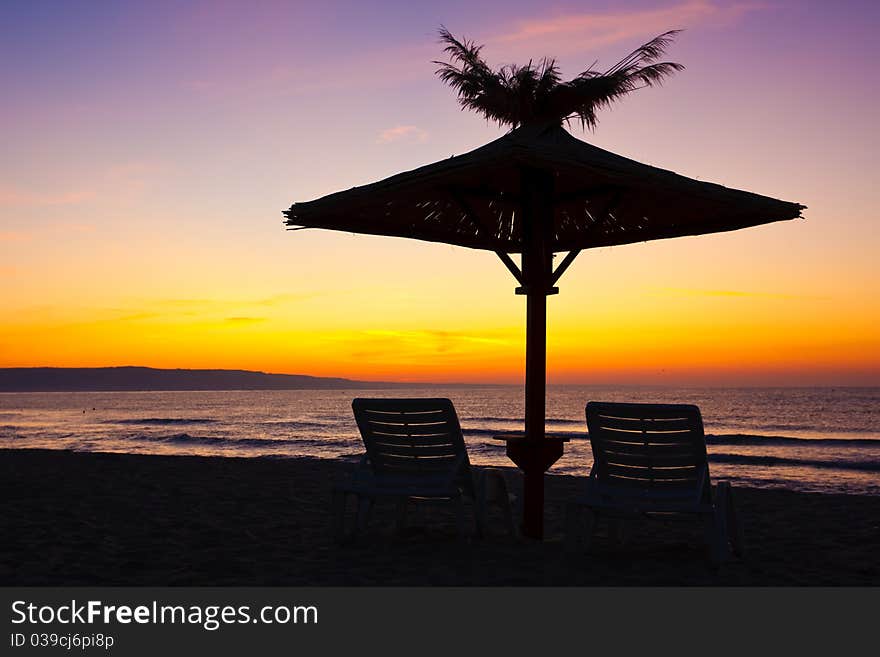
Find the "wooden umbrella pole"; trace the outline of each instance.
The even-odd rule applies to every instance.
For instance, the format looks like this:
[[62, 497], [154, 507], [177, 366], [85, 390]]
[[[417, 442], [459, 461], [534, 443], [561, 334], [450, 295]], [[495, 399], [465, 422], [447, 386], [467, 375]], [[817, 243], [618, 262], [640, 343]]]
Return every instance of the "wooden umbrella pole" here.
[[546, 357], [546, 296], [540, 288], [530, 288], [527, 294], [526, 362], [525, 383], [525, 438], [522, 448], [526, 453], [518, 462], [523, 472], [523, 535], [538, 539], [543, 538], [544, 492], [544, 468], [539, 458], [544, 441], [545, 429]]
[[525, 433], [527, 441], [531, 443], [539, 443], [544, 440], [545, 434], [546, 357], [546, 316], [547, 298], [542, 289], [530, 288], [527, 294], [526, 349], [525, 380]]
[[545, 429], [546, 356], [546, 297], [550, 283], [551, 272], [549, 262], [552, 258], [548, 252], [547, 224], [552, 222], [552, 179], [546, 172], [526, 168], [522, 174], [522, 210], [521, 214], [523, 235], [522, 272], [527, 300], [525, 388], [525, 432], [527, 442], [543, 441]]
[[562, 442], [546, 440], [545, 432], [546, 358], [546, 296], [552, 293], [552, 253], [550, 249], [553, 224], [553, 177], [549, 172], [533, 169], [524, 169], [522, 173], [522, 201], [521, 212], [523, 243], [522, 256], [522, 274], [523, 286], [520, 290], [527, 298], [525, 397], [525, 432], [522, 440], [508, 441], [507, 453], [523, 472], [523, 534], [530, 538], [543, 539], [544, 473], [562, 454]]

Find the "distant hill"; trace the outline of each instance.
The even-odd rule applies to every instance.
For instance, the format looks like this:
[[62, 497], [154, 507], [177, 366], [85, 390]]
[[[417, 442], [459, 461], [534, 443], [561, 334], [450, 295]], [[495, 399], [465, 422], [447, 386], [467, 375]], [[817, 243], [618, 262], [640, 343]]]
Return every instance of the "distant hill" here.
[[129, 366], [123, 367], [88, 368], [0, 368], [0, 392], [100, 391], [242, 390], [329, 389], [397, 387], [405, 384], [356, 381], [343, 378], [328, 378], [303, 375], [271, 374], [255, 371], [235, 370], [177, 369], [162, 369]]

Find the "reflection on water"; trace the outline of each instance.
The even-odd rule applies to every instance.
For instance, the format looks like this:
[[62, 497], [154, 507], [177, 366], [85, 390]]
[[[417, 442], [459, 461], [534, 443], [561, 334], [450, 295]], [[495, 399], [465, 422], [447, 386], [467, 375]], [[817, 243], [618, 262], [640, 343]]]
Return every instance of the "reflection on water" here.
[[[156, 454], [350, 457], [361, 452], [361, 444], [351, 412], [351, 399], [356, 396], [447, 396], [454, 401], [464, 427], [473, 463], [510, 465], [504, 453], [504, 443], [491, 439], [497, 433], [522, 430], [522, 390], [516, 387], [491, 387], [353, 391], [338, 390], [78, 393], [0, 393], [0, 447], [29, 447]], [[754, 486], [781, 486], [801, 490], [880, 494], [880, 388], [725, 389], [551, 386], [548, 391], [547, 431], [569, 434], [572, 440], [552, 472], [583, 475], [589, 471], [591, 454], [582, 412], [587, 400], [692, 403], [702, 408], [713, 477]]]

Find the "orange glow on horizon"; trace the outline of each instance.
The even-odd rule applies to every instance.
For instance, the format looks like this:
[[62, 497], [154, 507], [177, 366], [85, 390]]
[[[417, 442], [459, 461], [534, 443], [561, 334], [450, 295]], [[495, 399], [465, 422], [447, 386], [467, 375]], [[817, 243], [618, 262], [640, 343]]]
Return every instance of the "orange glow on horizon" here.
[[[407, 291], [402, 283], [395, 294], [380, 286], [352, 293], [285, 295], [250, 300], [189, 299], [144, 301], [136, 307], [84, 312], [75, 307], [36, 309], [5, 320], [0, 330], [0, 345], [16, 345], [15, 352], [2, 350], [0, 366], [87, 366], [142, 365], [165, 367], [246, 369], [381, 381], [428, 382], [517, 383], [522, 382], [525, 340], [523, 299], [510, 294], [510, 285], [476, 284], [469, 292], [437, 280], [425, 297]], [[880, 367], [880, 341], [874, 329], [880, 318], [875, 310], [859, 307], [857, 298], [844, 325], [837, 315], [815, 311], [825, 303], [820, 299], [762, 293], [643, 288], [589, 295], [589, 287], [573, 285], [549, 303], [548, 376], [549, 383], [710, 384], [874, 384]]]

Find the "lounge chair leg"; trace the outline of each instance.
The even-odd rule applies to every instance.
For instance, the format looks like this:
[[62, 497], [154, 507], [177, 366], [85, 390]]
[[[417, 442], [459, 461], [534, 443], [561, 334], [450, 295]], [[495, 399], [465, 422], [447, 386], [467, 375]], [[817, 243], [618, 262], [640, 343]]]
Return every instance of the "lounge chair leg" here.
[[609, 521], [610, 525], [610, 532], [614, 545], [619, 546], [625, 546], [628, 542], [631, 535], [631, 522], [625, 518], [615, 518]]
[[519, 525], [514, 518], [513, 503], [514, 503], [508, 496], [503, 504], [503, 511], [508, 533], [511, 538], [519, 540], [520, 536]]
[[726, 482], [722, 482], [719, 487], [723, 486], [726, 493], [727, 519], [727, 530], [729, 537], [731, 547], [734, 555], [739, 558], [744, 558], [746, 551], [746, 546], [744, 533], [744, 529], [738, 507], [733, 493], [732, 486]]
[[703, 517], [703, 541], [706, 551], [707, 556], [710, 561], [714, 561], [714, 547], [716, 531], [716, 523], [714, 511], [710, 514], [705, 514]]
[[487, 521], [487, 516], [486, 499], [478, 499], [474, 501], [474, 515], [475, 537], [482, 538], [485, 536], [485, 529]]
[[475, 532], [476, 537], [480, 538], [484, 537], [487, 520], [488, 487], [486, 470], [481, 469], [477, 473], [474, 480], [474, 495], [473, 504]]
[[365, 531], [369, 523], [373, 504], [373, 499], [362, 496], [358, 498], [357, 523], [357, 531]]
[[511, 501], [505, 487], [504, 498], [505, 498], [502, 504], [502, 508], [508, 533], [512, 538], [517, 539], [519, 538], [519, 533], [517, 524], [514, 519]]
[[403, 497], [398, 500], [397, 509], [396, 530], [400, 535], [406, 530], [406, 521], [408, 502], [408, 498]]
[[593, 533], [597, 519], [596, 515], [592, 510], [588, 508], [583, 523], [581, 543], [582, 549], [585, 552], [589, 550], [591, 545]]
[[571, 553], [579, 552], [583, 553], [589, 550], [596, 521], [596, 515], [590, 508], [577, 504], [568, 504], [566, 510], [566, 532], [564, 544], [565, 551]]
[[714, 493], [714, 512], [710, 520], [712, 528], [710, 540], [710, 558], [713, 565], [719, 565], [725, 561], [729, 553], [729, 545], [727, 527], [728, 489], [728, 485], [724, 482], [716, 486]]
[[466, 536], [465, 511], [463, 497], [459, 495], [455, 498], [456, 512], [456, 522], [459, 541], [465, 542]]
[[573, 504], [566, 505], [565, 524], [564, 551], [571, 554], [577, 552], [582, 539], [582, 533], [578, 523], [581, 508], [577, 505]]
[[345, 515], [346, 493], [338, 489], [334, 489], [332, 497], [332, 532], [334, 540], [338, 543], [342, 542], [345, 538]]
[[508, 532], [511, 537], [516, 538], [519, 536], [517, 527], [514, 519], [511, 501], [511, 497], [506, 482], [502, 473], [497, 470], [492, 470], [488, 472], [487, 481], [488, 492], [487, 501], [490, 500], [500, 506], [503, 514], [506, 527]]
[[465, 515], [463, 498], [459, 496], [455, 498], [456, 512], [456, 523], [458, 536], [460, 541], [464, 540], [466, 530], [465, 525]]

